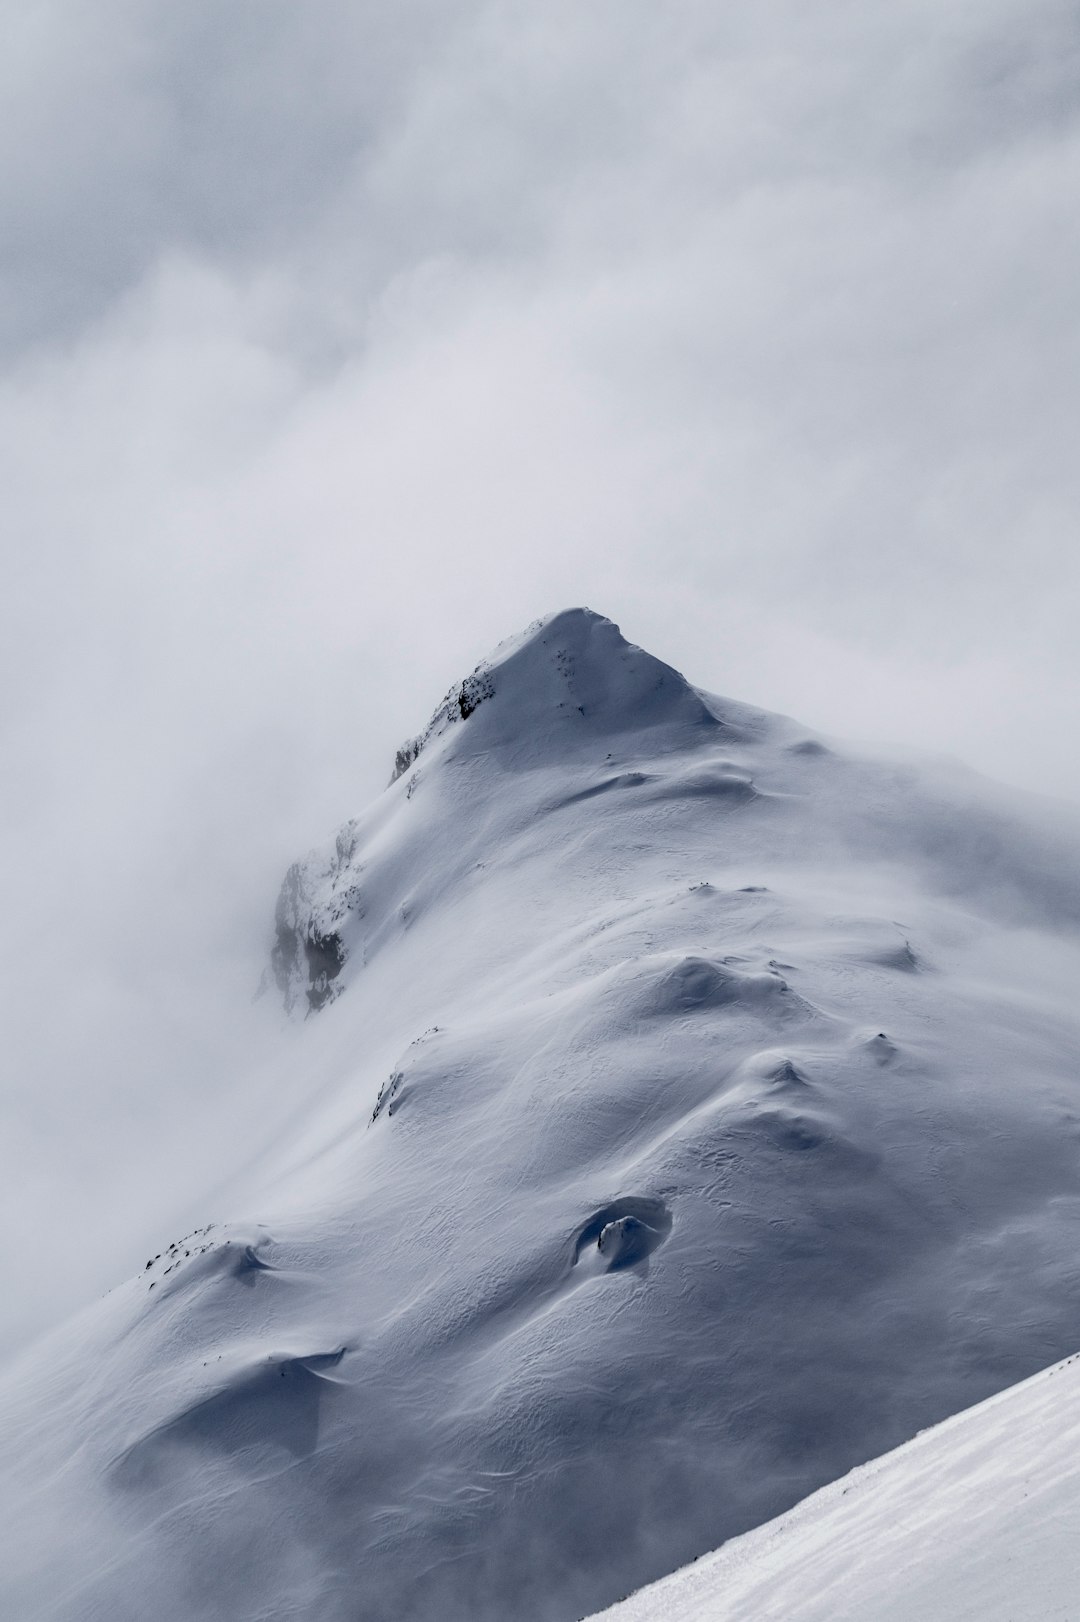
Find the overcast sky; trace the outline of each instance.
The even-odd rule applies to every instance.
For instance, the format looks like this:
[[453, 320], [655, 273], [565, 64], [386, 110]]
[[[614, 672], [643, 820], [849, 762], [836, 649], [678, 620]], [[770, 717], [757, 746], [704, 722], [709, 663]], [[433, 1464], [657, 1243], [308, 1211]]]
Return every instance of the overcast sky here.
[[492, 644], [544, 611], [587, 602], [702, 686], [794, 714], [825, 730], [954, 754], [1008, 781], [1080, 799], [1077, 699], [1080, 472], [1080, 10], [1073, 0], [733, 0], [556, 0], [236, 3], [45, 0], [6, 10], [1, 64], [0, 442], [6, 550], [1, 629], [8, 1063], [0, 1165], [8, 1344], [132, 1270], [233, 1164], [256, 1063], [273, 1037], [248, 1008], [283, 867], [383, 787], [397, 744]]

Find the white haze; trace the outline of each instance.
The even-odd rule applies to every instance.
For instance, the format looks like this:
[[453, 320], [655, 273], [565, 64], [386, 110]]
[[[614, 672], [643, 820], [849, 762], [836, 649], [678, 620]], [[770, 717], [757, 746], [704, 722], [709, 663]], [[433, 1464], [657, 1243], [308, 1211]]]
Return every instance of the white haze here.
[[587, 601], [705, 685], [843, 733], [956, 754], [993, 775], [1071, 799], [1080, 794], [1076, 709], [1078, 276], [1080, 272], [1080, 15], [1066, 3], [739, 4], [324, 4], [154, 5], [108, 0], [27, 7], [4, 20], [0, 434], [7, 543], [2, 626], [7, 1032], [2, 1172], [8, 1345], [120, 1277], [233, 1163], [258, 1055], [280, 1036], [263, 1003], [250, 1010], [281, 870], [382, 786], [397, 742], [495, 641], [546, 610]]

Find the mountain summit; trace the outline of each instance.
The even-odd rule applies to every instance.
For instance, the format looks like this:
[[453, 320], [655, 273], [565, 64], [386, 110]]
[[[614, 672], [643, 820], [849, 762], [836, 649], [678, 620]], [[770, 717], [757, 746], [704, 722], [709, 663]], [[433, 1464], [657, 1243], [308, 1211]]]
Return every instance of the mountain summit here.
[[679, 672], [625, 640], [615, 623], [589, 609], [576, 607], [535, 622], [523, 633], [505, 643], [449, 692], [422, 733], [399, 749], [394, 776], [401, 776], [425, 748], [485, 706], [465, 745], [459, 733], [453, 743], [476, 751], [492, 747], [509, 750], [525, 765], [554, 754], [575, 752], [595, 746], [597, 740], [630, 732], [655, 734], [665, 728], [673, 746], [690, 741], [695, 728], [716, 728], [720, 723]]
[[702, 694], [596, 614], [576, 609], [540, 622], [453, 687], [376, 802], [288, 872], [274, 919], [273, 973], [293, 1021], [250, 1112], [292, 1123], [190, 1236], [149, 1242], [146, 1269], [8, 1371], [0, 1391], [7, 1433], [1, 1583], [7, 1615], [58, 1622], [250, 1622], [269, 1616], [328, 1622], [569, 1622], [779, 1512], [836, 1475], [1073, 1350], [1077, 1157], [1077, 840], [970, 776], [864, 760], [786, 720]]
[[[398, 748], [390, 786], [405, 778], [405, 796], [410, 799], [432, 768], [448, 769], [481, 763], [490, 773], [580, 769], [617, 761], [627, 740], [632, 752], [662, 755], [695, 750], [740, 733], [736, 710], [746, 721], [767, 719], [743, 706], [723, 706], [693, 689], [679, 672], [629, 642], [612, 621], [587, 608], [572, 608], [537, 621], [507, 642], [450, 689], [423, 730]], [[357, 824], [350, 824], [337, 838], [332, 856], [289, 869], [278, 903], [272, 969], [288, 1010], [316, 1011], [343, 989], [338, 977], [353, 942], [347, 924], [358, 915], [360, 888], [355, 879]], [[613, 768], [595, 786], [595, 793], [629, 782]]]

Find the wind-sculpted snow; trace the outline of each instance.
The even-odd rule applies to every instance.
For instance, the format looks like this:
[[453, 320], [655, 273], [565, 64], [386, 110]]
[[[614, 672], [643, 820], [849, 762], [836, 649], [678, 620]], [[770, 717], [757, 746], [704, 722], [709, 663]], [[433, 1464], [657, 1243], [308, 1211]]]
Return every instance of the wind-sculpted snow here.
[[599, 617], [580, 610], [541, 623], [483, 665], [484, 700], [433, 726], [380, 801], [289, 874], [277, 918], [275, 970], [287, 1007], [304, 1014], [288, 1075], [265, 1079], [295, 1101], [292, 1131], [213, 1211], [195, 1243], [149, 1246], [150, 1267], [10, 1371], [1, 1393], [12, 1441], [3, 1534], [7, 1613], [57, 1622], [289, 1618], [326, 1622], [564, 1622], [602, 1605], [785, 1508], [829, 1479], [1071, 1350], [1077, 1337], [1075, 1232], [1080, 1196], [1075, 840], [1035, 805], [1012, 809], [971, 777], [856, 760], [781, 718], [700, 694]]

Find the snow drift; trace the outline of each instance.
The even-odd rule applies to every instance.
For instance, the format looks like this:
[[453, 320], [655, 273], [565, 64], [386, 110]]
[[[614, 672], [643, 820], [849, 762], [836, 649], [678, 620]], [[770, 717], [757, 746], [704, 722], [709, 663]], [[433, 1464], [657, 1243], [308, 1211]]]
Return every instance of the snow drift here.
[[399, 750], [390, 787], [375, 804], [287, 875], [275, 918], [272, 977], [300, 1032], [260, 1103], [294, 1101], [292, 1127], [184, 1241], [149, 1245], [146, 1270], [7, 1369], [0, 1391], [5, 1447], [2, 1579], [7, 1614], [65, 1622], [285, 1618], [339, 1622], [562, 1622], [603, 1605], [786, 1508], [832, 1478], [1074, 1349], [1080, 1111], [1074, 995], [1080, 898], [1077, 840], [1048, 811], [955, 770], [861, 760], [782, 718], [700, 693], [594, 613], [577, 609], [540, 622], [455, 686], [424, 731]]

